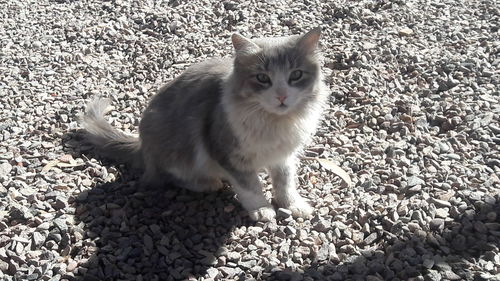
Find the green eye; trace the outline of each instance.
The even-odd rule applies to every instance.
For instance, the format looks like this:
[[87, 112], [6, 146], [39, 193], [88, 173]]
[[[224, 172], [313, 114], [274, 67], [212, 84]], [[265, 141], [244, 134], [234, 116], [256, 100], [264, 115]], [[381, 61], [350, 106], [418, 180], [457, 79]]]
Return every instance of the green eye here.
[[295, 71], [291, 72], [289, 79], [292, 81], [296, 81], [300, 79], [302, 77], [303, 73], [301, 70], [293, 70]]
[[261, 73], [256, 75], [256, 79], [261, 83], [266, 84], [270, 83], [271, 81], [269, 76], [263, 73]]

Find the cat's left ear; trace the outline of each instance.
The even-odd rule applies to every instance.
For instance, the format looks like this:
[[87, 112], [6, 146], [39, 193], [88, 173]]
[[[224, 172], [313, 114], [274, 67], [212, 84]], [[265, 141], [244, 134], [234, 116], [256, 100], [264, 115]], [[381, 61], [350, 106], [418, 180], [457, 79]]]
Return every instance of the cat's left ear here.
[[299, 48], [304, 51], [308, 53], [314, 52], [318, 47], [319, 40], [321, 36], [321, 27], [316, 27], [300, 37], [298, 43]]
[[237, 33], [234, 33], [231, 38], [232, 40], [233, 45], [237, 53], [240, 54], [247, 55], [255, 53], [259, 51], [260, 47], [249, 39]]

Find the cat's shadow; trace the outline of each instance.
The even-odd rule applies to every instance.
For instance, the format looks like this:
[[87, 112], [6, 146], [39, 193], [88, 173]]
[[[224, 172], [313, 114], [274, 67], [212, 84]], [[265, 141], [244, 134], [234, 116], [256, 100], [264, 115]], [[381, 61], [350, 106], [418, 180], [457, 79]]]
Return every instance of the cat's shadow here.
[[75, 254], [91, 255], [88, 261], [79, 265], [76, 276], [76, 280], [184, 280], [193, 277], [197, 279], [206, 275], [209, 268], [220, 263], [217, 257], [232, 229], [248, 223], [248, 219], [244, 219], [244, 212], [233, 197], [234, 193], [226, 189], [218, 192], [204, 193], [197, 193], [173, 186], [155, 187], [141, 187], [134, 182], [139, 178], [139, 174], [128, 174], [128, 170], [123, 170], [121, 178], [116, 181], [95, 186], [79, 194], [74, 202], [76, 223], [82, 228], [77, 230], [83, 233], [83, 243], [78, 249], [74, 249]]

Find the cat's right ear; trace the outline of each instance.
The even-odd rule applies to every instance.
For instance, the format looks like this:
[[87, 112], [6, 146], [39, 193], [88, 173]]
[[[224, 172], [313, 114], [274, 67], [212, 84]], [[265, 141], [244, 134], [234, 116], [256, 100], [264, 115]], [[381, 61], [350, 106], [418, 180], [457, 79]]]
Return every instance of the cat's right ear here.
[[320, 27], [316, 27], [300, 37], [298, 44], [299, 47], [303, 50], [308, 53], [311, 53], [317, 50], [318, 46], [318, 43], [321, 36], [321, 29]]
[[232, 39], [232, 43], [237, 54], [247, 55], [255, 53], [259, 51], [260, 47], [249, 39], [237, 33], [234, 33], [231, 38]]

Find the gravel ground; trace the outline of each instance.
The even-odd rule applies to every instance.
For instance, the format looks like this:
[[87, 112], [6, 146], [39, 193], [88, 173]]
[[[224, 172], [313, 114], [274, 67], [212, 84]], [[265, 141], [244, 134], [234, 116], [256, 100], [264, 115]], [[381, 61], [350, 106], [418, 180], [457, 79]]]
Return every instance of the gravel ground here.
[[[168, 1], [0, 0], [0, 280], [417, 280], [500, 280], [500, 189], [499, 6], [496, 0], [472, 1], [433, 0], [429, 1], [368, 0], [352, 1], [295, 0], [291, 1]], [[324, 70], [332, 95], [320, 129], [306, 152], [300, 168], [300, 192], [314, 204], [317, 213], [311, 220], [292, 219], [288, 210], [280, 209], [278, 222], [252, 223], [228, 189], [214, 194], [197, 194], [178, 189], [144, 190], [136, 188], [137, 174], [125, 168], [98, 158], [82, 140], [76, 120], [85, 103], [97, 94], [111, 97], [116, 108], [109, 117], [114, 126], [133, 132], [137, 127], [142, 109], [156, 90], [192, 63], [232, 53], [229, 36], [236, 30], [248, 36], [274, 36], [300, 33], [316, 25], [323, 27]], [[315, 157], [331, 159], [351, 176], [352, 186], [348, 187]], [[269, 179], [263, 173], [262, 181], [269, 191]]]

